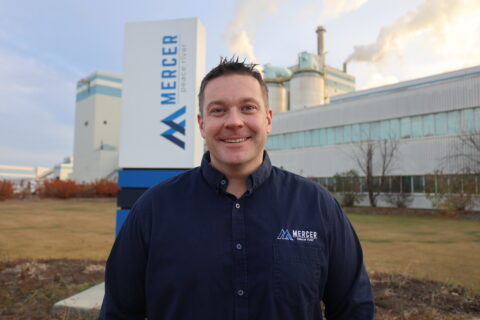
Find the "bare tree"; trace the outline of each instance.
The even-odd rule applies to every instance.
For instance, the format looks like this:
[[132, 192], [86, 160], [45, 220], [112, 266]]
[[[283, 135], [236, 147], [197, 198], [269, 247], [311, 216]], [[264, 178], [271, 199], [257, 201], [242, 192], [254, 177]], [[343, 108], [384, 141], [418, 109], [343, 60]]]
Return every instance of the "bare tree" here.
[[383, 140], [369, 140], [358, 143], [357, 149], [355, 151], [353, 156], [357, 165], [365, 177], [365, 188], [368, 195], [369, 202], [372, 207], [376, 207], [378, 198], [381, 193], [388, 185], [388, 176], [393, 169], [395, 162], [399, 142], [395, 139], [385, 139]]
[[447, 155], [442, 160], [441, 168], [436, 170], [432, 176], [436, 181], [437, 190], [430, 190], [427, 194], [427, 198], [431, 200], [434, 207], [452, 212], [464, 212], [473, 209], [476, 203], [480, 205], [480, 197], [477, 190], [480, 186], [480, 131], [473, 130], [468, 132], [463, 132], [456, 137], [454, 144]]
[[461, 173], [480, 174], [480, 131], [473, 130], [469, 132], [462, 132], [458, 137], [449, 155], [445, 159], [449, 164], [453, 164], [455, 166], [454, 171]]

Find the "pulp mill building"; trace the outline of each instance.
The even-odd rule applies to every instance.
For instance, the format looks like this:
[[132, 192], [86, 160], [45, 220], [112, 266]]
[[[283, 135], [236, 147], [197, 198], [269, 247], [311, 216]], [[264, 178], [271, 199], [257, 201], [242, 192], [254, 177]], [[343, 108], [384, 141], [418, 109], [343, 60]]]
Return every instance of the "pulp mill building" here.
[[[413, 201], [410, 206], [418, 208], [431, 208], [431, 203], [426, 197], [426, 192], [437, 192], [440, 187], [440, 179], [448, 185], [452, 185], [450, 177], [456, 176], [463, 167], [457, 160], [452, 164], [452, 155], [461, 143], [461, 137], [480, 132], [480, 67], [474, 67], [361, 91], [355, 91], [355, 78], [347, 73], [345, 67], [341, 70], [325, 65], [324, 28], [318, 27], [317, 32], [318, 49], [316, 54], [304, 52], [300, 53], [296, 64], [286, 68], [265, 65], [263, 69], [265, 80], [269, 89], [269, 104], [274, 112], [273, 130], [268, 139], [266, 147], [274, 164], [301, 175], [314, 179], [334, 192], [343, 192], [334, 178], [336, 174], [355, 169], [363, 176], [356, 160], [363, 145], [368, 142], [393, 140], [398, 148], [394, 161], [387, 173], [388, 182], [383, 191], [391, 193], [407, 193], [412, 195]], [[122, 80], [120, 75], [103, 72], [96, 72], [78, 82], [77, 89], [75, 123], [74, 163], [73, 176], [76, 181], [87, 182], [102, 177], [114, 177], [118, 168], [118, 155]], [[480, 192], [479, 168], [471, 168], [470, 172], [460, 186], [473, 183], [473, 192]], [[374, 175], [380, 175], [381, 160], [374, 157]], [[480, 159], [478, 150], [466, 150], [472, 153]], [[431, 176], [436, 171], [442, 175]], [[381, 200], [379, 205], [389, 205]]]

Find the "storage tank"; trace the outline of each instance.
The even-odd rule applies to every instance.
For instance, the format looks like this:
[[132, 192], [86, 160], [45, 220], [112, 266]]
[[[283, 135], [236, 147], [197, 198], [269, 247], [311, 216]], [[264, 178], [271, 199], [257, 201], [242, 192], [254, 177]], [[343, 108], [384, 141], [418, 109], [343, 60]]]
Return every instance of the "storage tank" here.
[[325, 87], [323, 75], [320, 71], [312, 70], [301, 70], [296, 72], [295, 72], [290, 80], [290, 110], [296, 110], [324, 104], [324, 97]]
[[270, 108], [272, 109], [273, 113], [286, 112], [288, 109], [288, 94], [286, 89], [282, 82], [266, 81], [266, 84], [269, 92], [269, 96], [268, 103]]

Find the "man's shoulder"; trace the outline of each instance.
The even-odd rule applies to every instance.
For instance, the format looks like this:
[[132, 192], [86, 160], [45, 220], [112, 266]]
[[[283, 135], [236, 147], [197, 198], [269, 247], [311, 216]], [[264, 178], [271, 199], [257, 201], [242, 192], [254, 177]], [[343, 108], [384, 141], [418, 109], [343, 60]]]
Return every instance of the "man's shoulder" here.
[[177, 175], [164, 180], [151, 187], [145, 191], [141, 198], [143, 201], [147, 201], [153, 198], [164, 197], [169, 197], [174, 194], [178, 194], [185, 189], [185, 187], [189, 185], [197, 179], [199, 179], [201, 174], [199, 166], [197, 167], [186, 171]]
[[300, 187], [302, 188], [306, 188], [317, 191], [321, 193], [330, 194], [323, 186], [309, 178], [307, 178], [284, 169], [273, 166], [272, 169], [274, 177], [277, 183], [286, 183], [284, 184], [296, 188]]

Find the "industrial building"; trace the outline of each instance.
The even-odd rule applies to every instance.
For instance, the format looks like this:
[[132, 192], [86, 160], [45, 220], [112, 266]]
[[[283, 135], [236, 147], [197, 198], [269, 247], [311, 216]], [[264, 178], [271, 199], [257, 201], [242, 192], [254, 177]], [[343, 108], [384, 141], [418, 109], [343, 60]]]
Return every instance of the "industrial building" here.
[[[398, 143], [398, 151], [395, 156], [395, 164], [390, 172], [390, 188], [385, 192], [406, 192], [415, 195], [411, 207], [424, 208], [431, 208], [431, 203], [425, 196], [429, 176], [436, 170], [441, 170], [443, 174], [456, 174], [460, 168], [458, 163], [448, 162], [460, 142], [460, 136], [480, 132], [480, 66], [466, 69], [337, 96], [331, 98], [330, 104], [317, 106], [274, 115], [273, 129], [266, 146], [274, 164], [304, 176], [313, 178], [336, 192], [333, 175], [353, 169], [359, 170], [355, 159], [361, 145], [367, 141], [394, 140]], [[479, 176], [470, 177], [476, 185], [475, 190], [479, 192], [480, 184]], [[432, 180], [430, 189], [434, 191], [438, 181]], [[376, 175], [380, 174], [378, 165]]]
[[72, 179], [81, 183], [86, 183], [102, 178], [115, 179], [118, 169], [118, 152], [120, 129], [120, 115], [122, 82], [121, 75], [105, 72], [96, 72], [78, 81], [77, 86], [75, 117], [74, 150], [74, 159]]
[[340, 70], [325, 64], [325, 58], [326, 54], [325, 45], [325, 37], [326, 29], [321, 26], [316, 29], [317, 37], [317, 54], [302, 52], [298, 55], [298, 60], [296, 64], [287, 68], [277, 67], [266, 64], [263, 68], [264, 78], [269, 91], [269, 105], [272, 109], [274, 113], [290, 111], [327, 104], [329, 103], [331, 98], [343, 94], [355, 91], [355, 78], [347, 73], [345, 63], [343, 70]]

